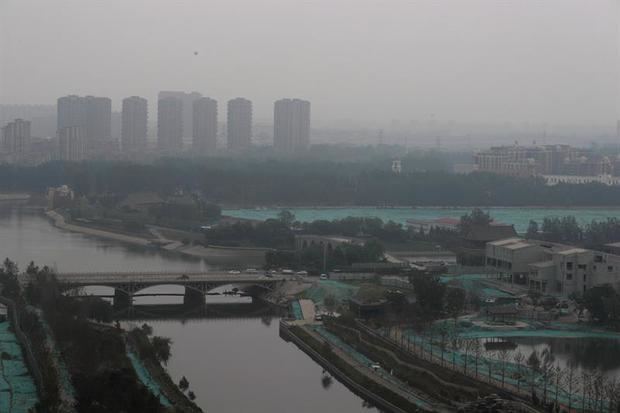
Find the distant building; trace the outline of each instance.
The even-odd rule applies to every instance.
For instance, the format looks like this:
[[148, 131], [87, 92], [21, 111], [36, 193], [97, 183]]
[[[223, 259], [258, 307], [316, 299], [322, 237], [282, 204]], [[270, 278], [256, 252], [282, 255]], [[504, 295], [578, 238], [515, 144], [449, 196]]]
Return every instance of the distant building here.
[[146, 152], [147, 148], [148, 120], [148, 103], [146, 99], [137, 96], [134, 96], [123, 99], [122, 106], [121, 135], [121, 143], [123, 152], [128, 153], [142, 153]]
[[82, 97], [74, 95], [58, 98], [57, 105], [57, 119], [58, 131], [68, 128], [77, 127], [81, 128], [87, 152], [91, 153], [103, 150], [108, 148], [111, 138], [111, 100], [106, 97], [100, 97], [88, 96]]
[[84, 128], [77, 126], [67, 127], [59, 130], [58, 136], [58, 159], [66, 161], [81, 161], [86, 159], [86, 143], [84, 137]]
[[395, 174], [400, 174], [402, 171], [402, 165], [401, 160], [393, 160], [392, 163], [392, 172]]
[[71, 188], [66, 185], [61, 185], [63, 186], [48, 188], [47, 195], [48, 209], [53, 210], [59, 208], [64, 208], [72, 206], [75, 200], [75, 196], [74, 192]]
[[30, 149], [31, 137], [31, 122], [20, 119], [16, 119], [2, 128], [2, 144], [1, 148], [7, 159], [12, 163], [22, 163]]
[[610, 186], [620, 186], [620, 177], [607, 174], [602, 174], [594, 176], [572, 175], [544, 175], [542, 176], [548, 186], [553, 186], [559, 184], [581, 184], [598, 183]]
[[193, 103], [202, 97], [202, 94], [198, 92], [168, 91], [161, 91], [158, 95], [158, 99], [168, 98], [172, 97], [178, 99], [182, 102], [182, 128], [183, 138], [190, 138], [193, 128]]
[[183, 147], [183, 101], [174, 97], [159, 98], [158, 105], [158, 148], [161, 152], [168, 153], [180, 152]]
[[227, 110], [227, 145], [229, 150], [236, 151], [240, 151], [248, 149], [251, 145], [252, 131], [252, 102], [244, 98], [236, 98], [228, 101]]
[[431, 228], [434, 228], [446, 230], [456, 231], [460, 222], [460, 219], [448, 217], [443, 217], [435, 219], [429, 220], [425, 220], [407, 219], [407, 226], [413, 230], [418, 232], [422, 231], [427, 234]]
[[457, 261], [459, 264], [471, 266], [485, 266], [485, 261], [486, 247], [487, 243], [498, 240], [517, 237], [517, 234], [513, 225], [494, 223], [488, 225], [473, 225], [469, 231], [465, 234], [461, 240], [461, 245], [456, 249]]
[[511, 237], [511, 238], [489, 242], [486, 247], [486, 267], [489, 273], [496, 274], [499, 279], [526, 285], [531, 289], [542, 293], [555, 295], [566, 296], [573, 294], [581, 294], [590, 288], [604, 284], [611, 284], [615, 289], [620, 289], [620, 255], [574, 247], [569, 245]]
[[298, 99], [282, 99], [275, 102], [274, 107], [274, 148], [277, 152], [284, 153], [298, 153], [307, 149], [310, 142], [310, 102]]
[[218, 118], [218, 112], [217, 101], [208, 97], [204, 97], [193, 101], [193, 135], [192, 147], [194, 154], [200, 155], [211, 154], [215, 151], [217, 146]]
[[23, 119], [31, 121], [31, 135], [34, 137], [55, 137], [57, 134], [57, 109], [56, 105], [44, 105], [40, 104], [32, 105], [4, 104], [0, 104], [0, 125], [4, 125], [9, 122], [15, 119]]
[[[612, 185], [606, 177], [610, 175], [620, 176], [620, 162], [616, 159], [612, 160], [606, 156], [592, 153], [586, 150], [572, 147], [568, 145], [543, 145], [523, 146], [507, 146], [493, 147], [488, 150], [482, 151], [475, 155], [475, 170], [519, 177], [542, 176], [552, 185], [558, 183], [585, 183], [583, 177], [598, 177], [587, 181], [591, 182], [599, 182]], [[577, 176], [581, 178], [569, 178], [565, 176]]]
[[295, 236], [295, 249], [300, 250], [315, 246], [327, 248], [328, 252], [342, 245], [364, 245], [365, 240], [361, 238], [349, 237], [334, 235], [323, 235], [301, 234]]

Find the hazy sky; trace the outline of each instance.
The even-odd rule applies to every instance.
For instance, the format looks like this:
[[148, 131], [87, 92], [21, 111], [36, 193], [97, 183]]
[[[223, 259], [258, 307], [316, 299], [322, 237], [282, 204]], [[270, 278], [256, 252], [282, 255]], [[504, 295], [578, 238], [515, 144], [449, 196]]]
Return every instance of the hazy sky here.
[[123, 96], [140, 95], [149, 98], [152, 111], [158, 90], [196, 90], [219, 100], [222, 118], [225, 100], [242, 95], [254, 101], [255, 118], [271, 118], [273, 101], [281, 97], [300, 97], [312, 101], [313, 118], [328, 121], [341, 119], [389, 121], [393, 119], [409, 120], [442, 119], [497, 121], [547, 121], [553, 123], [612, 123], [619, 115], [618, 0], [229, 0], [173, 1], [169, 0], [0, 0], [0, 103], [53, 103], [58, 96], [72, 93], [111, 96], [117, 109]]

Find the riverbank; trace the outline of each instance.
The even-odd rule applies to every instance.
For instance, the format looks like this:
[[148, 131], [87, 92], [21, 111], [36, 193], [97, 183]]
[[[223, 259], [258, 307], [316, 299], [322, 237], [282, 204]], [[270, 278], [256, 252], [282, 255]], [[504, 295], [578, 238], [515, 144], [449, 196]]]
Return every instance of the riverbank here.
[[183, 243], [173, 239], [169, 239], [162, 236], [144, 237], [116, 232], [73, 223], [68, 223], [62, 214], [54, 210], [48, 210], [44, 213], [53, 223], [57, 227], [64, 230], [143, 247], [157, 248], [168, 252], [177, 253], [185, 256], [202, 259], [213, 265], [253, 265], [258, 267], [264, 265], [265, 253], [270, 249], [264, 248], [254, 248], [228, 247], [192, 245]]
[[394, 391], [389, 389], [387, 384], [375, 377], [359, 372], [353, 365], [348, 363], [340, 354], [335, 354], [329, 345], [324, 344], [301, 326], [294, 326], [283, 320], [280, 323], [280, 336], [287, 341], [291, 341], [314, 360], [320, 364], [335, 377], [353, 391], [384, 411], [395, 413], [401, 413], [423, 411], [411, 401]]

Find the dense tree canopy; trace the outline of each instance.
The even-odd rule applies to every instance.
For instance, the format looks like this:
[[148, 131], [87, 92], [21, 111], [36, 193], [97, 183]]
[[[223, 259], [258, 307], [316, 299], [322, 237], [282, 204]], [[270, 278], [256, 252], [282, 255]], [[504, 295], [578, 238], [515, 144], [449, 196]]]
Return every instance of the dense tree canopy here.
[[615, 205], [620, 203], [620, 188], [596, 184], [546, 186], [540, 178], [516, 178], [483, 173], [460, 175], [434, 170], [419, 171], [414, 168], [397, 175], [391, 172], [387, 164], [371, 162], [345, 162], [310, 160], [236, 159], [232, 162], [228, 159], [191, 160], [165, 159], [152, 164], [95, 161], [79, 163], [53, 162], [34, 167], [0, 165], [0, 190], [41, 191], [50, 186], [68, 184], [80, 194], [111, 193], [123, 194], [141, 191], [156, 191], [167, 196], [179, 188], [201, 191], [210, 201], [230, 205], [407, 205], [512, 205]]

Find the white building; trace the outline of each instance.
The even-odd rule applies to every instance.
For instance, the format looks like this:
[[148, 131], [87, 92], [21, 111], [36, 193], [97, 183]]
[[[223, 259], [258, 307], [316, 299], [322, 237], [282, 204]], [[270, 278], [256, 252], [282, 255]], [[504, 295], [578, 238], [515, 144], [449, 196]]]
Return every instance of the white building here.
[[561, 183], [568, 184], [580, 184], [599, 183], [610, 186], [616, 186], [620, 185], [620, 177], [613, 176], [608, 174], [603, 174], [599, 175], [593, 176], [569, 175], [545, 175], [541, 176], [545, 179], [546, 185], [553, 186]]

